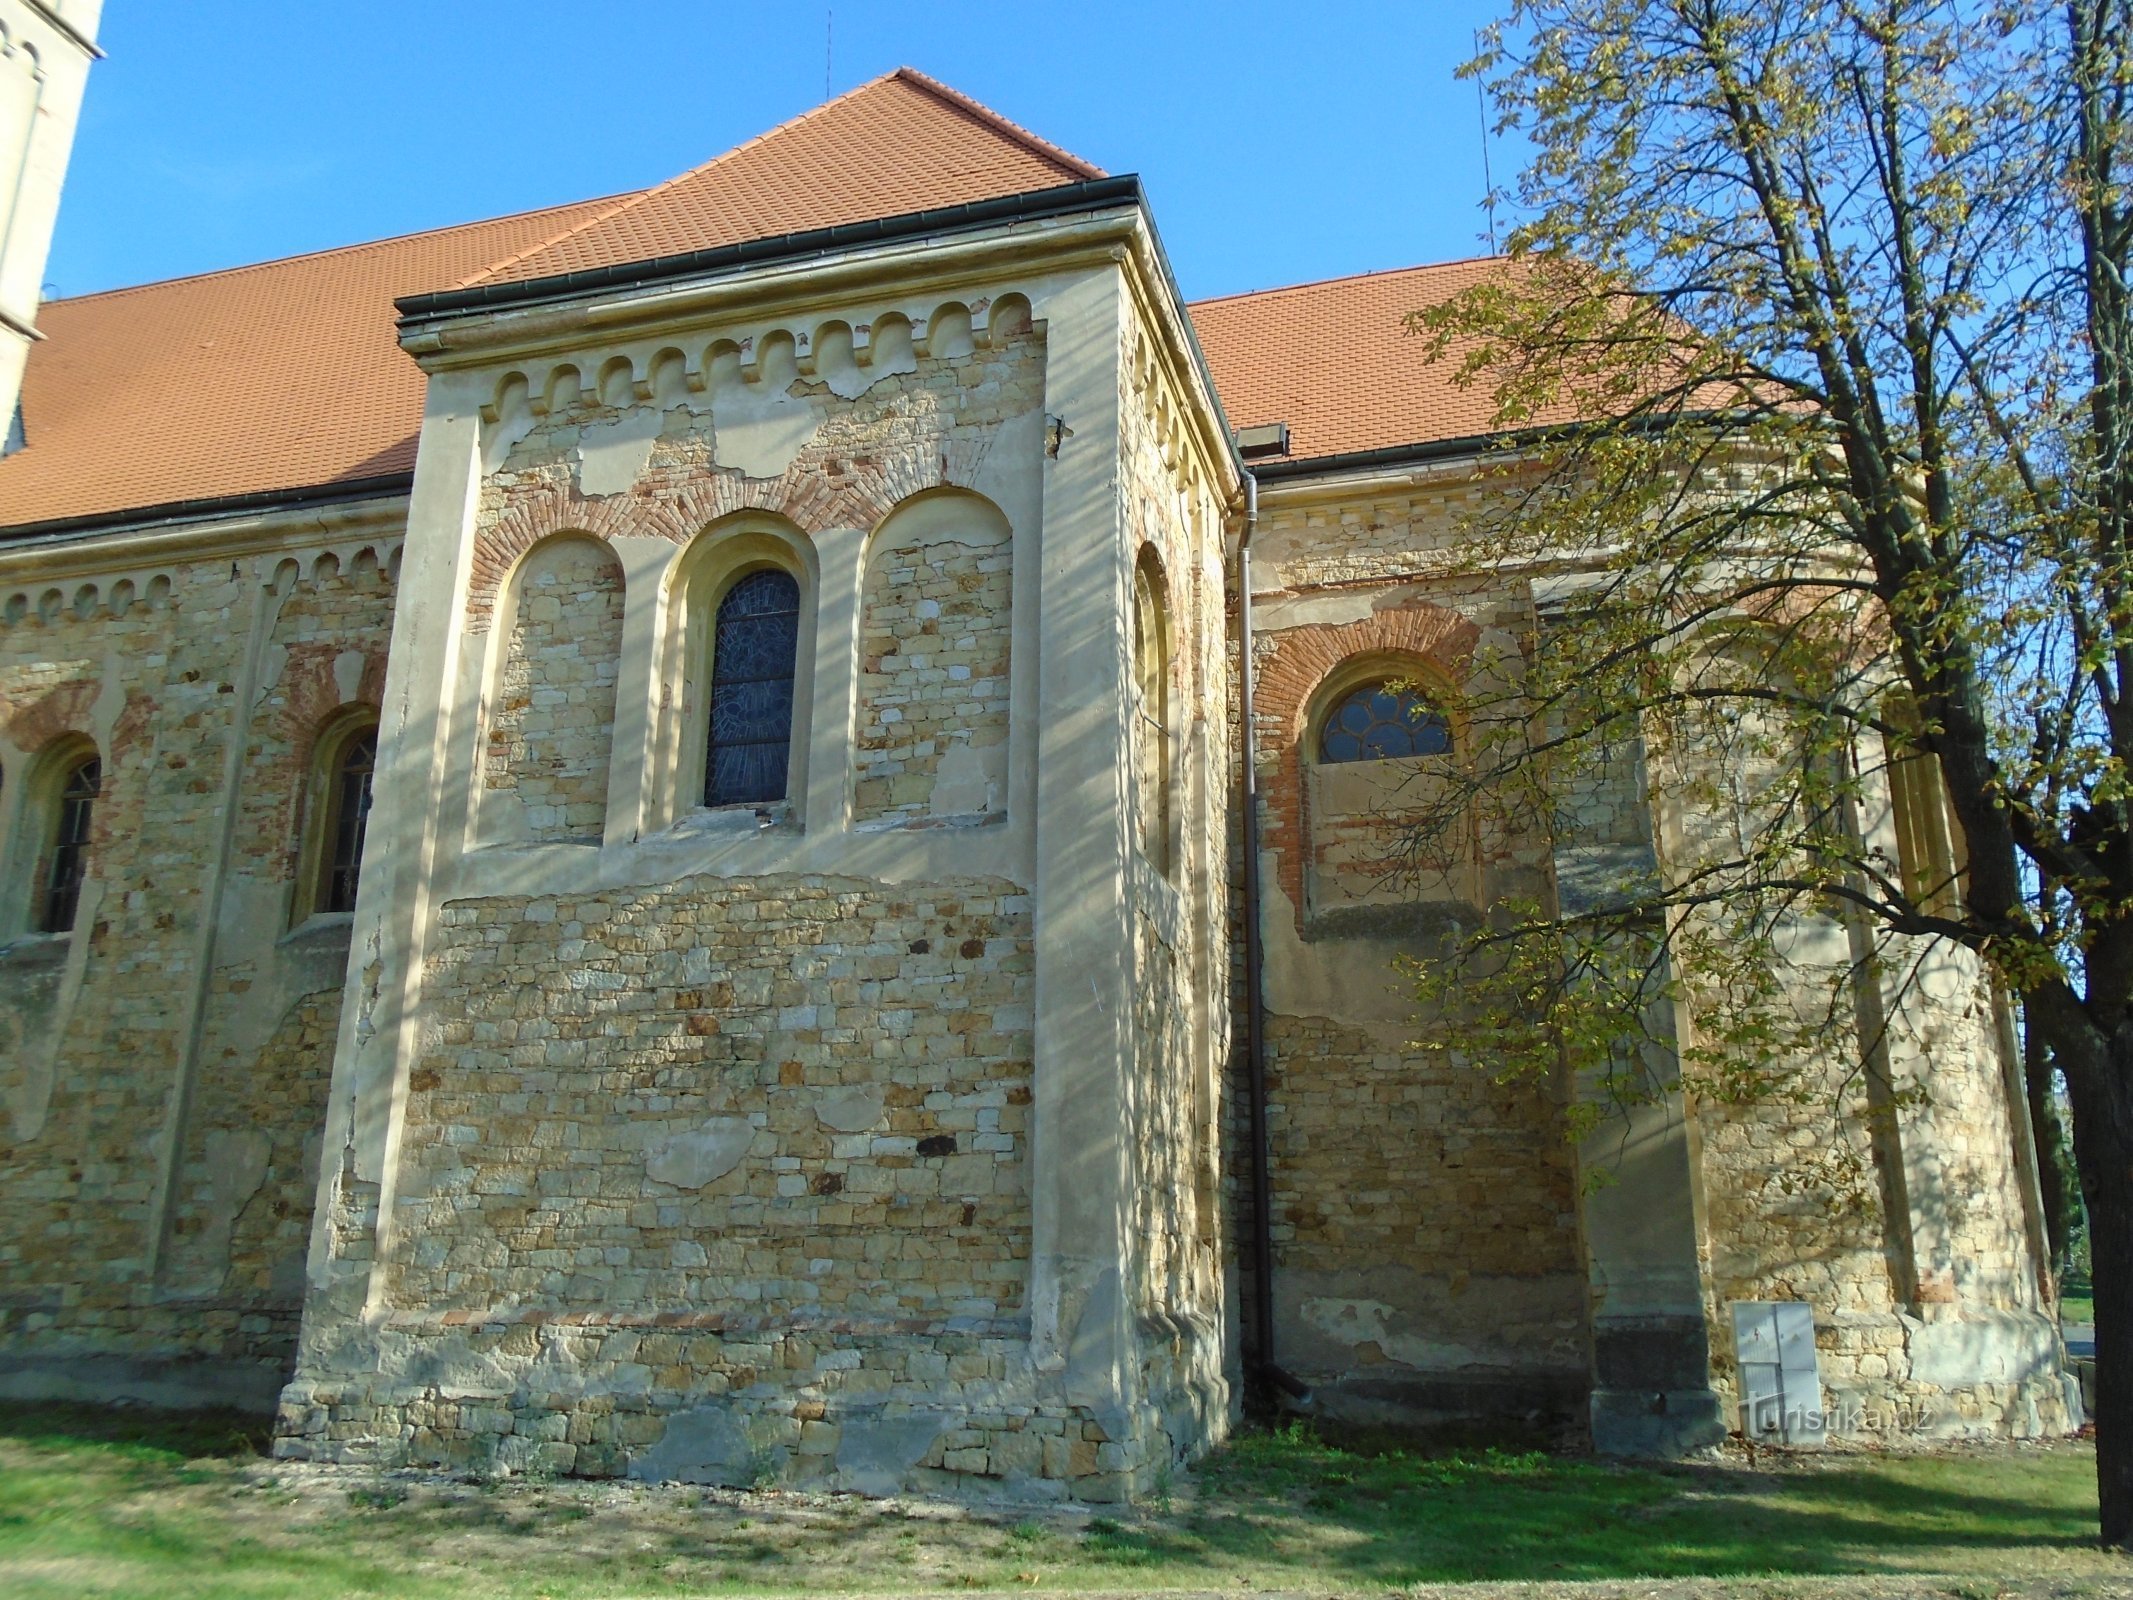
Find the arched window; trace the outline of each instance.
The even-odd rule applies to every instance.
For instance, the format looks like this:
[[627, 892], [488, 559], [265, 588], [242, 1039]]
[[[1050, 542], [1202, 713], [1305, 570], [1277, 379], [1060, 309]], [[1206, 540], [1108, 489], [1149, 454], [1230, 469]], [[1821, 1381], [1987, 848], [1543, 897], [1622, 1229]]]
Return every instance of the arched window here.
[[40, 881], [37, 926], [43, 933], [64, 933], [72, 930], [87, 864], [95, 804], [100, 795], [101, 765], [97, 755], [75, 756], [59, 779], [51, 808], [45, 870]]
[[1442, 713], [1422, 697], [1387, 680], [1360, 685], [1339, 700], [1326, 715], [1319, 737], [1319, 762], [1327, 764], [1448, 754], [1452, 747], [1450, 727]]
[[342, 737], [321, 774], [324, 808], [318, 840], [318, 867], [313, 909], [320, 913], [349, 913], [355, 909], [376, 758], [377, 728], [374, 723], [357, 726]]
[[1161, 589], [1162, 575], [1149, 554], [1136, 566], [1134, 586], [1133, 651], [1135, 700], [1133, 745], [1137, 775], [1139, 839], [1143, 853], [1159, 870], [1167, 873], [1170, 829], [1170, 711], [1168, 630]]
[[779, 569], [759, 569], [738, 579], [718, 605], [714, 632], [704, 802], [709, 807], [783, 800], [787, 790], [801, 593], [796, 578]]

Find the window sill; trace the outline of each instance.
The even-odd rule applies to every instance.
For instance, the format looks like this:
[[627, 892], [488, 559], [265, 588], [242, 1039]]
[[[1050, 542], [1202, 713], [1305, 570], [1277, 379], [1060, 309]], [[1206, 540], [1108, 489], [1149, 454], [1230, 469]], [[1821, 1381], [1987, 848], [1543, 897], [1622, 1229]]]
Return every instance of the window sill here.
[[914, 832], [966, 829], [1004, 825], [1008, 814], [1003, 810], [943, 815], [923, 814], [902, 814], [871, 818], [854, 823], [851, 832], [858, 833]]
[[0, 970], [32, 971], [63, 966], [71, 947], [72, 931], [65, 933], [26, 933], [20, 934], [0, 945]]
[[799, 831], [791, 801], [781, 801], [766, 805], [739, 804], [717, 807], [698, 807], [686, 812], [657, 836], [664, 839], [747, 836], [770, 831]]
[[314, 912], [283, 934], [276, 941], [278, 945], [289, 945], [313, 941], [347, 937], [352, 930], [353, 912]]

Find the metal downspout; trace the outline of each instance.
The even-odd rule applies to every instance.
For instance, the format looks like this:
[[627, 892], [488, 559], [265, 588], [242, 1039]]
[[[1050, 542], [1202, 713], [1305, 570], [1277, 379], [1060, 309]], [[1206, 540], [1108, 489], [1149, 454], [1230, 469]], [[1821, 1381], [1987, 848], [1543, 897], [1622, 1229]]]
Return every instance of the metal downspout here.
[[1267, 1121], [1267, 1080], [1264, 1037], [1263, 953], [1261, 935], [1260, 825], [1255, 722], [1251, 544], [1258, 517], [1258, 482], [1248, 470], [1243, 475], [1246, 511], [1238, 552], [1240, 667], [1240, 756], [1243, 786], [1243, 895], [1246, 1064], [1252, 1199], [1252, 1358], [1260, 1383], [1302, 1400], [1308, 1398], [1308, 1387], [1279, 1366], [1275, 1353], [1270, 1149]]

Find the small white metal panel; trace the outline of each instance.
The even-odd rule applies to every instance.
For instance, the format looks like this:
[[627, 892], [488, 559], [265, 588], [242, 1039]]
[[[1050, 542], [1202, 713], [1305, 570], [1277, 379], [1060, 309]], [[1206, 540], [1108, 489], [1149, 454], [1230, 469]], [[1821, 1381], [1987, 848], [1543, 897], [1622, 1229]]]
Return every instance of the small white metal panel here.
[[1806, 1302], [1735, 1302], [1731, 1305], [1740, 1388], [1741, 1427], [1749, 1439], [1795, 1445], [1821, 1443], [1827, 1429], [1815, 1348], [1813, 1307]]

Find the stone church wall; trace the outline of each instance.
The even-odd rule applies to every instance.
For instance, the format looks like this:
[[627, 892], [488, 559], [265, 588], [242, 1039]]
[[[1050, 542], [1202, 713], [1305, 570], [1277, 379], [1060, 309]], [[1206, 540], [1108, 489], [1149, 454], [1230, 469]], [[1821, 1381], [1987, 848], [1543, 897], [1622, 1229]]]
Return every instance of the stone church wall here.
[[657, 1307], [717, 1307], [720, 1322], [777, 1324], [797, 1317], [872, 1318], [891, 1324], [1012, 1317], [1019, 1308], [1028, 1251], [1026, 1161], [1029, 1058], [1029, 915], [1010, 884], [948, 881], [912, 894], [858, 881], [785, 877], [739, 881], [702, 878], [585, 898], [457, 901], [443, 911], [428, 980], [440, 1020], [411, 1077], [403, 1188], [409, 1203], [391, 1278], [394, 1304], [453, 1314], [537, 1304], [557, 1316]]
[[[288, 536], [249, 534], [147, 567], [117, 567], [94, 546], [37, 562], [39, 584], [4, 602], [23, 557], [0, 555], [0, 764], [0, 927], [0, 1098], [0, 1393], [269, 1406], [293, 1356], [326, 1091], [347, 952], [347, 918], [313, 917], [300, 876], [316, 793], [314, 749], [322, 731], [378, 700], [394, 594], [379, 538], [320, 549], [316, 522]], [[50, 822], [47, 753], [93, 746], [103, 765], [85, 882], [71, 934], [38, 934], [32, 912]]]
[[[1085, 1117], [1134, 1072], [1121, 1006], [1102, 1010], [1128, 1055], [1061, 1051], [1040, 1026], [1045, 829], [1112, 815], [1039, 795], [1039, 770], [1100, 781], [1115, 748], [1040, 769], [1036, 750], [1058, 724], [1034, 714], [1048, 629], [1116, 630], [1102, 602], [1122, 529], [1098, 386], [1116, 384], [1115, 263], [1013, 291], [640, 338], [515, 369], [432, 379], [482, 397], [449, 511], [410, 513], [428, 596], [463, 586], [436, 627], [467, 642], [456, 666], [434, 640], [400, 661], [413, 725], [444, 730], [379, 801], [396, 839], [390, 890], [357, 940], [419, 975], [402, 996], [360, 986], [339, 1047], [325, 1183], [298, 1374], [282, 1398], [281, 1451], [311, 1458], [518, 1465], [732, 1483], [762, 1478], [880, 1490], [946, 1484], [1118, 1498], [1228, 1426], [1213, 1220], [1179, 1211], [1206, 1192], [1210, 1070], [1205, 936], [1163, 925], [1187, 975], [1154, 991], [1176, 1004], [1142, 1104], [1115, 1102], [1089, 1138], [1036, 1127], [1042, 1094], [1076, 1082]], [[727, 584], [764, 566], [790, 573], [801, 595], [788, 787], [784, 799], [709, 810], [698, 803], [714, 612]], [[578, 745], [606, 803], [595, 850], [487, 825], [499, 773], [524, 792], [539, 730], [597, 726], [613, 725], [606, 755]], [[1053, 1221], [1136, 1158], [1136, 1125], [1189, 1271], [1182, 1294], [1151, 1293], [1121, 1238]], [[1058, 976], [1087, 919], [1053, 902], [1053, 995], [1126, 993], [1123, 938]], [[620, 603], [581, 579], [541, 616], [536, 561], [572, 542], [613, 552]], [[1121, 681], [1074, 673], [1066, 724], [1122, 722]], [[1205, 568], [1220, 525], [1203, 471], [1180, 570]], [[584, 640], [613, 626], [613, 679], [585, 671]], [[1046, 413], [1073, 415], [1082, 443], [1069, 454]], [[1067, 881], [1127, 864], [1072, 856]], [[1037, 300], [1084, 310], [1080, 321], [1031, 315]]]
[[599, 841], [604, 826], [624, 597], [623, 574], [612, 553], [597, 540], [563, 536], [529, 553], [516, 573], [515, 615], [490, 723], [481, 819], [486, 839], [496, 841]]
[[1498, 1083], [1483, 1060], [1417, 1049], [1418, 1035], [1458, 1029], [1458, 1019], [1419, 1017], [1393, 962], [1451, 936], [1490, 897], [1531, 892], [1540, 864], [1532, 846], [1491, 837], [1438, 837], [1426, 861], [1406, 854], [1406, 833], [1440, 787], [1443, 756], [1319, 765], [1316, 741], [1327, 700], [1374, 676], [1461, 682], [1482, 643], [1498, 649], [1527, 625], [1520, 599], [1427, 580], [1469, 490], [1456, 483], [1392, 497], [1264, 490], [1255, 566], [1269, 1092], [1277, 1357], [1331, 1414], [1356, 1421], [1434, 1423], [1475, 1417], [1568, 1423], [1582, 1419], [1588, 1330], [1574, 1154], [1562, 1133], [1560, 1109], [1546, 1086]]
[[[2055, 1338], [2040, 1298], [2021, 1175], [2023, 1130], [2008, 1096], [1996, 1019], [1974, 967], [1944, 953], [1892, 953], [1882, 977], [1893, 1109], [1870, 1093], [1859, 1043], [1880, 1033], [1864, 1012], [1835, 1019], [1828, 1056], [1800, 1064], [1798, 1103], [1735, 1105], [1690, 1092], [1670, 1134], [1679, 1175], [1649, 1194], [1650, 1173], [1616, 1173], [1604, 1150], [1573, 1151], [1550, 1093], [1495, 1084], [1484, 1061], [1416, 1055], [1403, 1041], [1458, 1020], [1415, 1016], [1389, 969], [1394, 954], [1427, 952], [1434, 924], [1503, 892], [1531, 894], [1576, 861], [1653, 850], [1655, 820], [1641, 771], [1608, 772], [1574, 801], [1557, 862], [1518, 841], [1477, 837], [1419, 863], [1397, 858], [1402, 809], [1427, 794], [1428, 778], [1383, 761], [1312, 770], [1313, 697], [1352, 663], [1411, 662], [1417, 680], [1461, 674], [1464, 652], [1507, 653], [1533, 624], [1516, 589], [1495, 597], [1429, 578], [1444, 538], [1478, 489], [1452, 474], [1393, 492], [1281, 486], [1265, 492], [1256, 553], [1278, 1356], [1337, 1414], [1418, 1417], [1461, 1406], [1569, 1418], [1581, 1409], [1593, 1317], [1639, 1306], [1653, 1263], [1617, 1256], [1634, 1227], [1622, 1206], [1694, 1215], [1692, 1276], [1700, 1276], [1709, 1373], [1726, 1426], [1738, 1426], [1731, 1306], [1735, 1300], [1805, 1300], [1814, 1305], [1825, 1403], [1840, 1431], [2038, 1434], [2066, 1424]], [[1841, 926], [1803, 935], [1801, 974], [1851, 959]], [[1602, 1339], [1603, 1366], [1630, 1361]]]
[[998, 811], [1005, 803], [1013, 549], [1006, 526], [951, 504], [921, 503], [894, 518], [871, 538], [862, 602], [860, 702], [854, 812], [860, 822], [907, 821], [933, 816], [978, 816]]
[[1154, 355], [1154, 329], [1138, 319], [1129, 322], [1120, 377], [1123, 519], [1137, 580], [1154, 604], [1125, 642], [1145, 654], [1131, 666], [1134, 757], [1126, 768], [1135, 833], [1130, 871], [1132, 987], [1128, 1236], [1134, 1248], [1134, 1307], [1143, 1348], [1141, 1379], [1153, 1431], [1182, 1453], [1225, 1431], [1228, 1396], [1236, 1391], [1235, 1318], [1225, 1299], [1228, 1226], [1218, 1185], [1220, 1117], [1227, 1056], [1227, 978], [1226, 917], [1213, 889], [1227, 869], [1220, 544], [1222, 511], [1183, 443], [1182, 392]]

